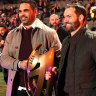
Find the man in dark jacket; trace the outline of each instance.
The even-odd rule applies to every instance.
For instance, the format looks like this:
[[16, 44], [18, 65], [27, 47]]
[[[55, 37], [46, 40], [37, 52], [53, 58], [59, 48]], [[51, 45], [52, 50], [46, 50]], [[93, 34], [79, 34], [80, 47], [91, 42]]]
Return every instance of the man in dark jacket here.
[[53, 15], [50, 15], [49, 20], [50, 27], [56, 30], [59, 38], [62, 44], [64, 38], [69, 35], [70, 35], [70, 33], [65, 31], [65, 27], [64, 29], [63, 25], [60, 24], [61, 21], [60, 20], [59, 15], [55, 14], [51, 14]]
[[[96, 96], [96, 33], [89, 32], [87, 29], [85, 29], [83, 25], [86, 17], [86, 12], [84, 7], [78, 4], [72, 4], [74, 5], [69, 5], [68, 8], [65, 9], [64, 14], [64, 21], [66, 29], [66, 31], [70, 31], [71, 32], [71, 36], [67, 37], [63, 42], [62, 47], [62, 51], [60, 63], [58, 71], [58, 79], [57, 96]], [[50, 79], [50, 75], [51, 76], [49, 72], [47, 73], [46, 74], [48, 80], [48, 75]]]

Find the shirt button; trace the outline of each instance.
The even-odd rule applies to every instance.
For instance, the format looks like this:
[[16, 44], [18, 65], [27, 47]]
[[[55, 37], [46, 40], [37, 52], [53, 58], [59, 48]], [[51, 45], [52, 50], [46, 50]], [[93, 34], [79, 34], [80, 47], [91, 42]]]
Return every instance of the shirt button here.
[[16, 49], [18, 49], [18, 46], [15, 46]]
[[12, 82], [12, 79], [11, 80]]

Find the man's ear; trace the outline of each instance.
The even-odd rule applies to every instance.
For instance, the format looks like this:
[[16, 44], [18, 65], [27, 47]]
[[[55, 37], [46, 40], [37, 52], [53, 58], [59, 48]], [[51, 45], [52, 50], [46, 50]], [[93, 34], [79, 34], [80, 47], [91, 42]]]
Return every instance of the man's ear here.
[[34, 12], [37, 16], [37, 9], [34, 9]]
[[80, 22], [84, 20], [84, 16], [82, 14], [79, 16], [79, 20]]

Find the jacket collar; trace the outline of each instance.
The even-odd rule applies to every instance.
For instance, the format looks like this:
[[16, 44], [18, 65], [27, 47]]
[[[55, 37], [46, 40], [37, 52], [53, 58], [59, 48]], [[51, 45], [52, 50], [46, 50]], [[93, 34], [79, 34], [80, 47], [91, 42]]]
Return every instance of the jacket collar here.
[[[37, 17], [36, 19], [32, 25], [30, 26], [34, 28], [38, 28], [42, 29], [43, 25], [42, 27], [43, 23], [44, 22], [41, 22]], [[18, 26], [19, 29], [23, 27], [22, 26], [24, 27], [22, 23]]]
[[75, 35], [69, 38], [69, 42], [71, 43], [72, 41], [72, 45], [73, 44], [79, 40], [81, 36], [85, 33], [85, 29], [86, 30], [84, 26], [82, 26], [76, 33]]

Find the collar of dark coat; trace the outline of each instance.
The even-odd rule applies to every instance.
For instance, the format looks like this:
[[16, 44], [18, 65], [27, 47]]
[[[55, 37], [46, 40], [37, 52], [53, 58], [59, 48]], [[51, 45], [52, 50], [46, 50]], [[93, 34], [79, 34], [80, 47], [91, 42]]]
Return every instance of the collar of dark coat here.
[[86, 28], [83, 26], [75, 33], [77, 34], [75, 34], [71, 37], [70, 35], [69, 41], [70, 45], [71, 43], [74, 44], [79, 40], [80, 40], [80, 37], [86, 32]]
[[[69, 35], [64, 39], [62, 44], [65, 43], [68, 40], [68, 42], [73, 44], [76, 43], [76, 41], [78, 41], [80, 38], [79, 38], [82, 34], [84, 34], [84, 33], [86, 29], [85, 29], [85, 27], [83, 26], [78, 30], [78, 32], [77, 31], [75, 35], [71, 37], [71, 35]], [[75, 41], [75, 42], [74, 42]]]
[[86, 29], [83, 25], [80, 29], [79, 31], [78, 29], [78, 31], [75, 35], [70, 38], [69, 42], [73, 42], [72, 41], [74, 42], [75, 40], [78, 41], [79, 37], [83, 35], [81, 34], [85, 34], [85, 36], [89, 36], [87, 37], [91, 39], [96, 38], [96, 32], [94, 31], [90, 31], [92, 30]]
[[85, 33], [85, 35], [92, 39], [96, 38], [96, 31], [92, 31], [89, 29], [87, 29]]

